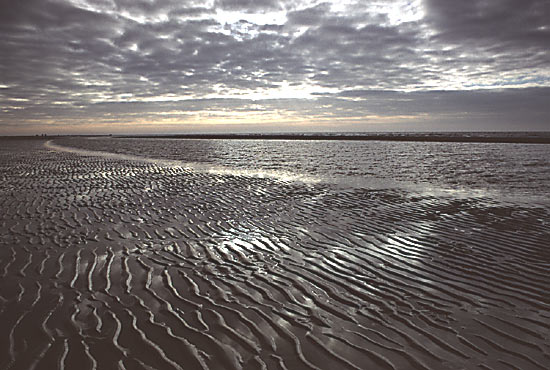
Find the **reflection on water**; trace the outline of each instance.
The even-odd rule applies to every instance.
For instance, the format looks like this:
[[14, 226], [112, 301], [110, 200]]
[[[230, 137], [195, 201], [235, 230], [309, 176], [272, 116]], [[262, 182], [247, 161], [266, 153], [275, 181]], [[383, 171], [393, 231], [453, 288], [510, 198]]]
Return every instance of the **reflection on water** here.
[[546, 199], [550, 188], [550, 145], [478, 143], [396, 142], [374, 141], [294, 141], [290, 140], [154, 139], [81, 139], [69, 138], [54, 140], [61, 145], [119, 154], [126, 159], [146, 158], [153, 163], [171, 166], [181, 166], [203, 172], [273, 178], [285, 181], [317, 182], [322, 181], [336, 183], [345, 186], [375, 188], [409, 188], [438, 195], [446, 193], [455, 196], [507, 196]]
[[[319, 183], [322, 179], [318, 176], [298, 173], [287, 170], [280, 170], [258, 167], [253, 164], [248, 168], [238, 166], [234, 167], [229, 167], [219, 164], [200, 161], [193, 162], [189, 161], [195, 159], [196, 152], [188, 158], [172, 159], [149, 157], [149, 155], [158, 156], [163, 154], [161, 151], [156, 154], [146, 152], [142, 150], [137, 150], [131, 151], [131, 147], [123, 149], [106, 146], [99, 148], [102, 150], [92, 150], [73, 147], [76, 142], [71, 141], [72, 146], [57, 145], [50, 140], [44, 144], [47, 148], [60, 151], [84, 155], [97, 156], [108, 158], [145, 162], [161, 166], [165, 166], [176, 169], [184, 169], [207, 173], [215, 175], [228, 175], [275, 179], [285, 182]], [[137, 153], [138, 155], [126, 153]]]

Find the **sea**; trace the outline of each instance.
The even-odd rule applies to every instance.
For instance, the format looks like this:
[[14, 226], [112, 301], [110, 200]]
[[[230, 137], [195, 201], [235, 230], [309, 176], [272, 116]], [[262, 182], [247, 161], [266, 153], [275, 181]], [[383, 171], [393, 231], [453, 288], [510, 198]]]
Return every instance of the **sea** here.
[[[459, 197], [489, 197], [503, 201], [527, 203], [545, 203], [550, 200], [550, 143], [550, 132], [529, 133], [516, 132], [498, 133], [488, 133], [464, 132], [460, 133], [426, 133], [372, 134], [368, 136], [369, 140], [352, 140], [360, 135], [352, 133], [332, 134], [303, 134], [281, 135], [283, 140], [271, 135], [265, 140], [261, 135], [215, 138], [119, 137], [104, 137], [58, 138], [54, 142], [77, 149], [110, 153], [111, 156], [153, 161], [162, 164], [185, 167], [201, 172], [271, 178], [283, 181], [329, 184], [342, 188], [399, 189], [429, 194]], [[525, 143], [530, 140], [544, 143]], [[481, 142], [498, 140], [508, 142]]]

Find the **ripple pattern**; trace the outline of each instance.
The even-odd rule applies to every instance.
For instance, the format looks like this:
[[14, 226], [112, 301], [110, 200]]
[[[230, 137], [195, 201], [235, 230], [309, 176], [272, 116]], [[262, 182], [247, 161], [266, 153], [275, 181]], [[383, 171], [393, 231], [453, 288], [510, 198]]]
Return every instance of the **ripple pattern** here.
[[48, 150], [38, 141], [8, 141], [0, 152], [0, 369], [472, 369], [548, 369], [550, 357], [550, 211], [545, 205], [517, 205], [478, 197], [454, 199], [386, 189], [338, 188], [329, 184], [308, 184], [264, 178], [201, 173], [180, 167], [105, 156]]

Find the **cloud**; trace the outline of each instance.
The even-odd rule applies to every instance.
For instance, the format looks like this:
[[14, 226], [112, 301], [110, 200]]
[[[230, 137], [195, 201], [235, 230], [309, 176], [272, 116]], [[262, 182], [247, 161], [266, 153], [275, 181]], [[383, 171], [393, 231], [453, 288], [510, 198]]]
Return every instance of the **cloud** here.
[[289, 12], [287, 15], [288, 19], [288, 24], [294, 26], [312, 26], [319, 25], [326, 17], [327, 13], [330, 13], [330, 4], [326, 3], [322, 3], [315, 6]]
[[226, 10], [249, 12], [277, 10], [281, 9], [281, 3], [276, 0], [216, 0], [215, 5], [221, 9]]
[[427, 11], [427, 22], [432, 25], [438, 31], [436, 38], [446, 42], [462, 44], [466, 42], [480, 46], [491, 46], [506, 49], [547, 48], [550, 44], [550, 2], [542, 0], [489, 0], [485, 1], [467, 0], [463, 1], [441, 0], [424, 0]]
[[112, 110], [109, 120], [148, 116], [152, 120], [163, 115], [184, 120], [210, 109], [218, 114], [245, 111], [258, 112], [258, 103], [266, 114], [316, 119], [398, 115], [422, 116], [427, 114], [457, 117], [466, 113], [506, 118], [497, 112], [510, 112], [510, 106], [533, 118], [524, 121], [540, 122], [546, 111], [538, 94], [546, 98], [550, 80], [550, 56], [547, 51], [550, 38], [550, 4], [543, 0], [437, 1], [433, 0], [352, 2], [213, 0], [207, 2], [164, 0], [102, 0], [94, 1], [48, 0], [0, 1], [0, 125], [48, 120], [91, 121], [95, 118], [106, 119]]
[[371, 113], [382, 114], [410, 115], [427, 114], [460, 114], [464, 115], [473, 114], [490, 114], [496, 116], [504, 116], [515, 113], [527, 116], [529, 113], [550, 114], [550, 108], [547, 103], [550, 99], [550, 88], [527, 88], [523, 89], [501, 89], [466, 91], [426, 91], [410, 92], [357, 90], [343, 91], [337, 94], [342, 99], [351, 99], [369, 109]]

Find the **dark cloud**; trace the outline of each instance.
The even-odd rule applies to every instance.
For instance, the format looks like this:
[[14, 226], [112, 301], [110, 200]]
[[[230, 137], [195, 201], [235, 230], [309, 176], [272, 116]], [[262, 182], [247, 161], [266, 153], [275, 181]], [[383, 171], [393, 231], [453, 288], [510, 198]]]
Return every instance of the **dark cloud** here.
[[[150, 0], [100, 0], [79, 5], [69, 0], [0, 1], [0, 127], [47, 119], [60, 121], [127, 120], [140, 116], [153, 120], [161, 116], [185, 118], [198, 112], [258, 111], [258, 103], [264, 110], [304, 117], [336, 118], [399, 115], [457, 117], [470, 114], [479, 118], [519, 119], [519, 112], [527, 118], [523, 122], [548, 122], [549, 114], [542, 101], [547, 98], [550, 84], [550, 2], [542, 0], [462, 1], [426, 0], [416, 5], [424, 10], [424, 16], [395, 21], [404, 14], [386, 12], [366, 1], [347, 8], [337, 4], [265, 0], [216, 0], [207, 5], [200, 1]], [[246, 93], [268, 92], [289, 87], [309, 87], [302, 97], [299, 89], [288, 95], [299, 99], [284, 99], [284, 92], [275, 95], [278, 99], [252, 101]], [[269, 17], [270, 11], [287, 11], [285, 19], [277, 21]], [[242, 12], [240, 20], [221, 18], [225, 11]], [[302, 99], [317, 91], [314, 99]]]
[[522, 49], [532, 47], [549, 49], [550, 45], [550, 2], [543, 0], [487, 0], [483, 1], [473, 0], [456, 1], [448, 0], [424, 0], [427, 10], [427, 21], [435, 26], [438, 31], [437, 38], [453, 43], [474, 42], [481, 45]]
[[281, 5], [280, 1], [276, 0], [216, 0], [215, 5], [220, 8], [226, 10], [248, 12], [262, 11], [271, 10], [277, 10], [281, 9]]
[[341, 98], [354, 98], [357, 103], [369, 108], [370, 112], [378, 114], [395, 114], [404, 115], [452, 113], [471, 114], [492, 114], [496, 116], [503, 116], [515, 113], [527, 116], [530, 113], [537, 113], [541, 115], [550, 115], [550, 107], [547, 103], [550, 99], [550, 88], [531, 88], [515, 89], [500, 89], [465, 91], [422, 91], [416, 92], [380, 91], [358, 90], [344, 91], [338, 94]]

